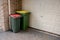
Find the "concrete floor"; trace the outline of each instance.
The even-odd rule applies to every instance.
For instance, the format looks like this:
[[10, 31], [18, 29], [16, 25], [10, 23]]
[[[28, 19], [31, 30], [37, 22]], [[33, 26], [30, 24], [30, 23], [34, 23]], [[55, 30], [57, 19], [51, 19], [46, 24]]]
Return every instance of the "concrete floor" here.
[[35, 30], [30, 29], [26, 31], [21, 31], [18, 33], [14, 33], [9, 31], [7, 32], [2, 32], [0, 29], [0, 40], [60, 40], [60, 37], [56, 37], [49, 35], [47, 35], [47, 34], [35, 31]]

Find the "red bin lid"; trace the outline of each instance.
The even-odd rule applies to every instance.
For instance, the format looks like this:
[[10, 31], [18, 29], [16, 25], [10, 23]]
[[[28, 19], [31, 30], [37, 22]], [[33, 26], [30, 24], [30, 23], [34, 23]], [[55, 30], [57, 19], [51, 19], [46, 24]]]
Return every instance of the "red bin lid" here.
[[11, 14], [10, 16], [14, 18], [17, 18], [22, 16], [18, 14], [17, 14]]

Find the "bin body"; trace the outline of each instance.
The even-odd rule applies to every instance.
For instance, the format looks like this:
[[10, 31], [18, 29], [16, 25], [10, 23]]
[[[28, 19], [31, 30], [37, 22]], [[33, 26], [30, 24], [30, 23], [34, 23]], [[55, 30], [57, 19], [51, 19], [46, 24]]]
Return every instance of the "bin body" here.
[[10, 22], [12, 31], [15, 33], [19, 32], [20, 30], [20, 17], [15, 17], [17, 18], [11, 17], [10, 18]]
[[22, 30], [26, 30], [29, 26], [29, 15], [27, 14], [23, 15], [21, 16], [23, 16], [21, 20], [21, 28]]
[[22, 13], [17, 12], [17, 13], [22, 15], [21, 22], [21, 29], [23, 30], [27, 30], [27, 29], [29, 26], [29, 22], [30, 12], [24, 12], [26, 13], [20, 12]]

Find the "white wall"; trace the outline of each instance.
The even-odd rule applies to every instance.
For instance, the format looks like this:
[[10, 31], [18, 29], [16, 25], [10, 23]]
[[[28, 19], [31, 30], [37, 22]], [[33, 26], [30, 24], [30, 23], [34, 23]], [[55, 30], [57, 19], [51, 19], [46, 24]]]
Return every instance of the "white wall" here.
[[23, 0], [23, 9], [26, 10], [27, 10], [33, 13], [31, 13], [30, 26], [38, 29], [43, 30], [54, 33], [59, 34], [60, 34], [60, 0]]

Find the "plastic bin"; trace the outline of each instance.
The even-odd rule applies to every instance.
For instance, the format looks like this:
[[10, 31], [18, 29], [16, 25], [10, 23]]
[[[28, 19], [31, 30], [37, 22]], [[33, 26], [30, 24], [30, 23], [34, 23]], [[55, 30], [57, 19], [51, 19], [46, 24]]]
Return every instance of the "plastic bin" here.
[[16, 33], [20, 31], [20, 21], [21, 15], [17, 14], [11, 14], [10, 16], [10, 20], [11, 28], [14, 33]]
[[22, 15], [21, 22], [21, 29], [23, 30], [27, 30], [27, 29], [29, 26], [29, 20], [30, 12], [26, 11], [17, 11], [15, 12], [21, 15]]

